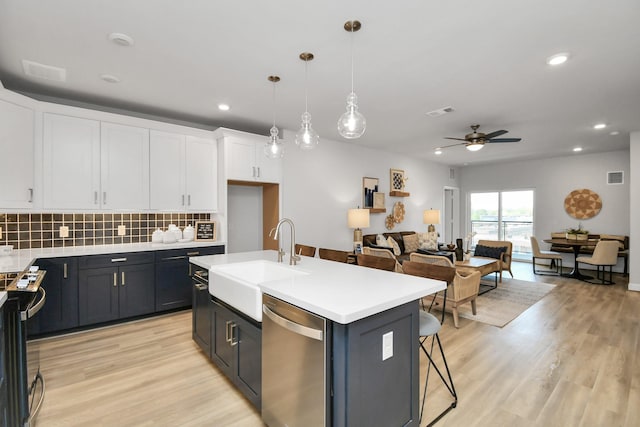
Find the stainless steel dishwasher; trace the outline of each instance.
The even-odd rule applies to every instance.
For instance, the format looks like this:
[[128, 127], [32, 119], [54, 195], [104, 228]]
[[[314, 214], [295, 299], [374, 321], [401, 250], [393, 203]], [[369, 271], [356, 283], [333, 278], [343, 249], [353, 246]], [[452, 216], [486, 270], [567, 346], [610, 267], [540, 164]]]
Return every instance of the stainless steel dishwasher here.
[[314, 314], [268, 295], [263, 295], [262, 350], [262, 419], [270, 427], [311, 427], [328, 425], [328, 395], [327, 320]]

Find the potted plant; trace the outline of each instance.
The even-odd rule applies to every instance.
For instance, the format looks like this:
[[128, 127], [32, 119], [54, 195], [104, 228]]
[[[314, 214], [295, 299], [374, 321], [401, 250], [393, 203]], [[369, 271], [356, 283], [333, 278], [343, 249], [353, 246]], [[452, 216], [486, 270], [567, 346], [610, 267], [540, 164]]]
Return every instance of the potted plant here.
[[588, 238], [588, 234], [589, 234], [588, 230], [583, 230], [581, 222], [578, 227], [579, 228], [570, 228], [566, 230], [566, 238], [569, 240], [587, 240]]

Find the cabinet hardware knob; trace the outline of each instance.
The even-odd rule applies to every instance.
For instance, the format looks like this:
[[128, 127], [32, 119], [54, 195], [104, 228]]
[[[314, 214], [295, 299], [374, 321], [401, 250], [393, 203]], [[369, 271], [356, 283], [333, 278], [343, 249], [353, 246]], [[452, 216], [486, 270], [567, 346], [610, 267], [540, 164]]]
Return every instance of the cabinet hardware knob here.
[[107, 192], [105, 192], [107, 191], [103, 192], [103, 204], [106, 204], [107, 202]]
[[190, 193], [187, 197], [188, 200], [187, 205], [190, 206], [191, 206], [191, 196]]
[[125, 286], [125, 273], [123, 270], [121, 273], [121, 286]]
[[96, 191], [94, 191], [94, 204], [98, 204], [98, 192]]
[[182, 198], [182, 206], [186, 205], [185, 204], [185, 196], [183, 193]]
[[127, 258], [125, 257], [121, 258], [115, 258], [111, 259], [111, 262], [126, 262], [127, 260]]
[[63, 278], [66, 279], [68, 278], [68, 267], [67, 263], [63, 263]]
[[116, 287], [117, 287], [117, 272], [114, 272], [113, 275], [113, 286]]
[[29, 196], [28, 203], [32, 203], [33, 201], [33, 188], [29, 188], [28, 191], [29, 189]]

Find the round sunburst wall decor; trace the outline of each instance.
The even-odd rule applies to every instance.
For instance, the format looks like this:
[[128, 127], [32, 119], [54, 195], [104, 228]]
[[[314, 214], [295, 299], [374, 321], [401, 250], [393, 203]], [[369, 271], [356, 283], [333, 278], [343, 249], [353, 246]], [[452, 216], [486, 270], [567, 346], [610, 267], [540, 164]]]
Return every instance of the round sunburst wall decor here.
[[573, 190], [564, 200], [564, 207], [567, 214], [576, 219], [588, 219], [592, 218], [598, 214], [602, 207], [602, 200], [598, 194], [588, 189]]

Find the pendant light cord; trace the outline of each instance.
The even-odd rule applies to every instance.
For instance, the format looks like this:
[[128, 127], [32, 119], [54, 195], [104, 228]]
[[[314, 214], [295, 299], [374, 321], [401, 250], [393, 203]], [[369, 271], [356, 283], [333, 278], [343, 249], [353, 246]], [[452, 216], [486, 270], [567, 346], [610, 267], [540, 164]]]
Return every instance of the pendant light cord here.
[[351, 37], [350, 41], [351, 47], [351, 93], [354, 93], [354, 35], [353, 26], [352, 24], [351, 31]]
[[273, 105], [273, 127], [275, 127], [276, 119], [276, 102], [275, 91], [276, 83], [274, 80], [273, 85], [272, 97]]
[[309, 59], [305, 60], [305, 112], [308, 113], [308, 60]]

